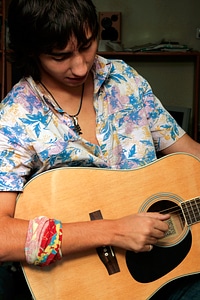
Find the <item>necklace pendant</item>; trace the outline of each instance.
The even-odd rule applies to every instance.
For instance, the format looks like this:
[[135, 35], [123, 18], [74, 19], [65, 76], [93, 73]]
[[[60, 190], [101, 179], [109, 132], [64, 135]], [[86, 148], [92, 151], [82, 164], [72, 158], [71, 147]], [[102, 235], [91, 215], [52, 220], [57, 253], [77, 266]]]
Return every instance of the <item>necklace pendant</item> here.
[[[83, 99], [84, 93], [84, 84], [83, 82], [82, 89], [80, 103], [78, 111], [75, 115], [72, 115], [68, 114], [68, 116], [72, 118], [74, 125], [74, 129], [77, 134], [81, 135], [82, 133], [80, 125], [78, 124], [78, 120], [77, 116], [78, 116], [81, 110], [82, 106]], [[54, 97], [51, 93], [41, 81], [40, 83], [43, 87], [48, 93], [51, 97], [55, 104], [57, 104], [57, 106], [61, 108]]]
[[82, 133], [81, 128], [79, 124], [78, 123], [78, 118], [73, 116], [74, 129], [76, 133], [78, 133], [80, 136]]

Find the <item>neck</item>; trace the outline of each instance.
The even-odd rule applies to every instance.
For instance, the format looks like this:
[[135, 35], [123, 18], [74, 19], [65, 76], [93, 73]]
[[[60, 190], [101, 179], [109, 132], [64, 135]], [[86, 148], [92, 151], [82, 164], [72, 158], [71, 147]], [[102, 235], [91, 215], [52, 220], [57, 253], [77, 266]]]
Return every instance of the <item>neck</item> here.
[[[83, 99], [84, 93], [84, 82], [82, 85], [80, 100], [78, 109], [75, 114], [70, 114], [66, 111], [65, 111], [68, 115], [68, 116], [72, 118], [74, 125], [74, 129], [78, 134], [82, 134], [80, 124], [79, 126], [78, 120], [78, 116], [81, 111]], [[47, 86], [43, 84], [45, 83], [40, 82], [41, 85], [48, 94], [52, 98], [54, 102], [58, 107], [62, 108], [58, 102], [55, 98], [51, 91], [46, 87]]]

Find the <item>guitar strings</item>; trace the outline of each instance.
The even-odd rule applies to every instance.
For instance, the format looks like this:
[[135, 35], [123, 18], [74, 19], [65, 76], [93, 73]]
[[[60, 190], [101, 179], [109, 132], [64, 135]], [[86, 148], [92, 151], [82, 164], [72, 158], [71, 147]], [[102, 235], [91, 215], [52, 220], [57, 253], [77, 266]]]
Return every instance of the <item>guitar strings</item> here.
[[159, 211], [159, 213], [169, 213], [173, 214], [181, 211], [182, 212], [181, 208], [176, 206], [172, 207]]
[[180, 207], [175, 206], [170, 208], [169, 208], [161, 210], [162, 211], [154, 211], [162, 214], [168, 214], [168, 213], [172, 215], [174, 215], [178, 213], [180, 216], [181, 217], [183, 217], [183, 213]]
[[[159, 211], [161, 213], [171, 213], [169, 212], [173, 213], [176, 213], [180, 211], [182, 212], [182, 209], [179, 207], [176, 206], [172, 207]], [[190, 209], [187, 210], [189, 211], [193, 211], [192, 208]]]
[[[181, 208], [176, 206], [172, 207], [169, 208], [165, 209], [164, 209], [160, 211], [159, 212], [159, 213], [163, 213], [164, 215], [164, 213], [175, 214], [179, 213], [181, 215], [179, 216], [184, 216], [184, 214]], [[192, 211], [192, 209], [191, 209], [187, 211]]]

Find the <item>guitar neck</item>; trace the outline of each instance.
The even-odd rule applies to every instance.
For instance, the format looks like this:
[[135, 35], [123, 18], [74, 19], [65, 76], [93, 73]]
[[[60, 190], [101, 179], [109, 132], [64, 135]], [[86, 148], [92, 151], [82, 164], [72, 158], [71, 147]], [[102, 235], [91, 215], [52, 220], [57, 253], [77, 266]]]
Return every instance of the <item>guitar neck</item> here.
[[196, 197], [194, 198], [181, 203], [181, 205], [182, 211], [188, 226], [192, 225], [200, 221], [200, 197]]

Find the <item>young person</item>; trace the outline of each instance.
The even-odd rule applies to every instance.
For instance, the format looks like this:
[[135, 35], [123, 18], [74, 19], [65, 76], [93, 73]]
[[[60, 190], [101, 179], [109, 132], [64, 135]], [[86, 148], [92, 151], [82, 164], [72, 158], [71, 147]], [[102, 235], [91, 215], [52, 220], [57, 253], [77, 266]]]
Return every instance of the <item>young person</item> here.
[[[131, 169], [149, 164], [157, 159], [157, 151], [164, 155], [181, 151], [200, 157], [200, 145], [186, 134], [164, 108], [153, 92], [147, 81], [123, 61], [106, 59], [97, 55], [98, 22], [95, 8], [91, 0], [11, 0], [8, 19], [10, 39], [10, 58], [23, 77], [13, 88], [1, 104], [0, 133], [0, 236], [1, 240], [0, 253], [0, 261], [25, 261], [29, 263], [45, 266], [69, 254], [104, 245], [111, 245], [137, 252], [150, 251], [159, 239], [163, 237], [168, 229], [166, 221], [170, 216], [157, 213], [137, 213], [114, 220], [103, 220], [91, 222], [64, 223], [60, 220], [50, 220], [45, 217], [38, 216], [33, 220], [27, 221], [14, 218], [16, 197], [30, 178], [47, 170], [64, 166], [97, 167], [115, 169]], [[38, 253], [45, 232], [50, 232], [53, 225], [57, 231], [56, 253], [43, 261]], [[39, 224], [36, 236], [40, 237], [35, 242], [33, 248], [31, 242], [34, 238], [31, 232], [35, 224]]]

